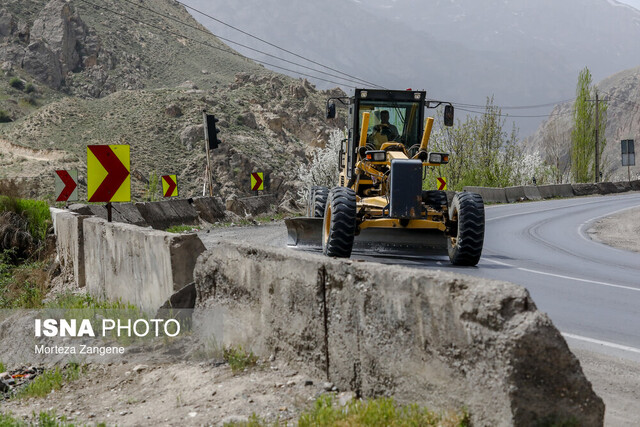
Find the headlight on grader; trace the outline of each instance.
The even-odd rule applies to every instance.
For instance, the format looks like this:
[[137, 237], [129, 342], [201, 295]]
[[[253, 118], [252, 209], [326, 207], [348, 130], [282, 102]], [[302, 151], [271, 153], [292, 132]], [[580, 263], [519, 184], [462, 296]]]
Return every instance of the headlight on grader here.
[[449, 154], [447, 153], [442, 153], [430, 152], [428, 158], [429, 163], [436, 164], [447, 164], [449, 161]]
[[366, 160], [376, 162], [384, 162], [386, 159], [386, 152], [383, 150], [369, 150], [371, 151], [366, 151], [365, 156]]

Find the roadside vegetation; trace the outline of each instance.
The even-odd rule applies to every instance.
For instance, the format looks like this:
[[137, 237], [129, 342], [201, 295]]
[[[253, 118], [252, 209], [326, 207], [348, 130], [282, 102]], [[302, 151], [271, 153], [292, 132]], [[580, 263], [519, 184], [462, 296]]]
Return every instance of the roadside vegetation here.
[[[392, 398], [380, 398], [368, 400], [355, 399], [343, 406], [333, 395], [321, 395], [314, 403], [310, 409], [302, 413], [297, 423], [298, 427], [319, 427], [342, 426], [357, 427], [361, 426], [374, 427], [428, 426], [449, 427], [466, 427], [471, 425], [470, 415], [465, 409], [441, 413], [435, 412], [415, 404], [401, 405]], [[251, 427], [284, 426], [289, 424], [279, 422], [271, 423], [264, 420], [255, 414], [245, 423], [229, 423], [224, 425], [228, 427]]]
[[47, 243], [47, 234], [51, 224], [48, 204], [43, 201], [23, 199], [16, 197], [17, 191], [16, 187], [10, 183], [0, 186], [0, 308], [42, 308], [42, 300], [46, 294], [47, 274], [48, 267], [52, 260], [54, 251], [51, 242]]
[[236, 347], [228, 347], [223, 350], [223, 360], [228, 363], [231, 368], [233, 373], [237, 373], [242, 372], [257, 365], [258, 357], [251, 351], [246, 351], [241, 345]]
[[82, 367], [75, 363], [67, 364], [63, 369], [57, 367], [53, 369], [45, 370], [42, 374], [37, 377], [25, 387], [19, 390], [13, 397], [15, 399], [22, 399], [36, 397], [43, 397], [47, 395], [52, 391], [61, 389], [65, 383], [77, 380], [83, 371]]
[[[0, 414], [0, 426], [5, 427], [32, 427], [36, 426], [39, 427], [73, 427], [74, 425], [67, 422], [67, 418], [64, 416], [59, 416], [55, 411], [42, 411], [38, 413], [33, 412], [32, 417], [33, 421], [27, 422], [14, 417], [10, 414]], [[99, 424], [96, 426], [103, 426], [106, 424]]]

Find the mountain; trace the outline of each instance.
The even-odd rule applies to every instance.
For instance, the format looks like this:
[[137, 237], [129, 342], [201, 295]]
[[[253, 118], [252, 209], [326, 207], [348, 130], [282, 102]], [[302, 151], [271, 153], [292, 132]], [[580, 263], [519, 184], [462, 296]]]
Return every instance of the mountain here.
[[333, 127], [322, 119], [325, 99], [330, 94], [321, 92], [308, 82], [274, 73], [233, 51], [196, 22], [182, 6], [171, 0], [50, 0], [4, 0], [0, 9], [0, 115], [11, 122], [0, 124], [0, 178], [17, 178], [32, 195], [52, 195], [54, 169], [79, 169], [82, 195], [86, 184], [86, 144], [130, 144], [133, 197], [140, 200], [148, 186], [151, 174], [177, 174], [180, 196], [188, 197], [202, 192], [205, 161], [201, 110], [205, 109], [219, 117], [221, 148], [214, 151], [215, 192], [223, 197], [249, 195], [250, 172], [263, 172], [269, 176], [272, 190], [280, 197], [295, 191], [297, 166], [304, 162], [312, 144], [322, 145]]
[[[621, 165], [620, 141], [624, 139], [635, 139], [636, 154], [640, 149], [640, 66], [617, 73], [602, 80], [596, 85], [600, 94], [600, 98], [608, 104], [607, 120], [605, 136], [607, 141], [603, 155], [603, 173], [605, 179], [616, 181], [628, 180], [628, 168]], [[527, 143], [530, 149], [537, 150], [543, 153], [555, 150], [559, 152], [563, 165], [569, 156], [572, 124], [572, 113], [573, 103], [569, 102], [555, 106], [549, 119], [545, 121]], [[637, 166], [631, 168], [632, 177], [640, 175], [640, 162], [636, 160]]]
[[[597, 80], [621, 70], [639, 65], [640, 44], [634, 42], [640, 35], [640, 11], [612, 0], [542, 0], [533, 2], [528, 0], [436, 0], [428, 2], [417, 0], [325, 0], [321, 2], [309, 0], [247, 0], [239, 2], [200, 0], [183, 0], [188, 4], [222, 21], [319, 62], [374, 83], [393, 88], [425, 88], [432, 98], [452, 100], [465, 105], [459, 110], [481, 110], [487, 97], [494, 95], [497, 105], [516, 106], [547, 104], [572, 97], [579, 71], [587, 65]], [[283, 54], [211, 19], [192, 11], [195, 18], [214, 33], [276, 55]], [[534, 132], [542, 118], [513, 117], [525, 135]], [[544, 116], [551, 108], [505, 111], [513, 116]], [[265, 56], [235, 46], [241, 53], [267, 60]], [[345, 81], [343, 88], [365, 85]]]

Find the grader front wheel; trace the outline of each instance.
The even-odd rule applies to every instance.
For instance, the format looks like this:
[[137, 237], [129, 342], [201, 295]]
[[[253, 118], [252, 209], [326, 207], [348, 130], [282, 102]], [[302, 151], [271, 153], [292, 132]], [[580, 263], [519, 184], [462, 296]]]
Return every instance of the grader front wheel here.
[[451, 263], [455, 265], [466, 266], [475, 266], [479, 262], [483, 248], [485, 221], [484, 212], [484, 206], [482, 198], [479, 194], [464, 192], [455, 194], [449, 212], [449, 218], [453, 225], [453, 233], [448, 239], [448, 252]]
[[328, 256], [349, 258], [351, 254], [355, 236], [356, 228], [356, 194], [351, 188], [343, 187], [335, 187], [329, 192], [326, 207], [324, 213], [322, 244], [324, 254]]

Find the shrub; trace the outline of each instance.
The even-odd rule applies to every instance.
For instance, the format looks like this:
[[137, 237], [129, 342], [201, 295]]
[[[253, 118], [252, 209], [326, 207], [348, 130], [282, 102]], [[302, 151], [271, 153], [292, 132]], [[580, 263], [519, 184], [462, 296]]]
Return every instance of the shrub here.
[[36, 89], [35, 85], [31, 83], [27, 83], [24, 90], [27, 93], [32, 93], [36, 91]]
[[344, 133], [336, 129], [330, 134], [328, 143], [325, 148], [318, 148], [313, 152], [313, 156], [309, 165], [300, 165], [298, 172], [298, 180], [302, 185], [298, 192], [299, 201], [305, 206], [310, 188], [315, 185], [325, 186], [330, 188], [337, 185], [339, 176], [338, 159]]
[[0, 123], [4, 123], [11, 122], [12, 120], [7, 112], [3, 110], [0, 110]]
[[229, 364], [231, 368], [233, 373], [241, 372], [248, 368], [255, 366], [257, 364], [258, 358], [253, 352], [248, 352], [242, 348], [242, 345], [237, 347], [229, 347], [223, 350], [223, 359]]
[[19, 90], [23, 90], [25, 87], [24, 81], [18, 77], [14, 77], [10, 79], [9, 84], [14, 88]]

